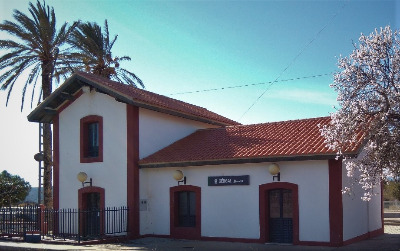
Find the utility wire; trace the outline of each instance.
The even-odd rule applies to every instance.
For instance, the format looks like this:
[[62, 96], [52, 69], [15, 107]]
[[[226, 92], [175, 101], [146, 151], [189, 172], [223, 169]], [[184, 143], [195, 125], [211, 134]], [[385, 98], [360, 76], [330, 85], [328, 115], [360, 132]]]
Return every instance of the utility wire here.
[[294, 63], [303, 53], [318, 37], [327, 27], [338, 15], [343, 8], [347, 5], [343, 4], [342, 6], [332, 17], [316, 34], [300, 51], [292, 60], [286, 67], [278, 76], [278, 77], [267, 86], [264, 92], [260, 95], [258, 97], [250, 106], [241, 116], [238, 120], [239, 122], [252, 108], [261, 98], [269, 89], [272, 85], [276, 83], [280, 78]]
[[[171, 96], [175, 95], [188, 94], [198, 93], [205, 92], [215, 91], [228, 89], [232, 89], [245, 87], [261, 85], [271, 84], [275, 81], [269, 81], [267, 82], [257, 83], [241, 85], [231, 86], [216, 88], [205, 89], [201, 90], [189, 91], [174, 93], [168, 94]], [[326, 73], [324, 74], [320, 74], [309, 76], [297, 77], [288, 79], [284, 79], [274, 82], [285, 82], [298, 80], [303, 79], [314, 78], [321, 77], [333, 74], [331, 73]]]

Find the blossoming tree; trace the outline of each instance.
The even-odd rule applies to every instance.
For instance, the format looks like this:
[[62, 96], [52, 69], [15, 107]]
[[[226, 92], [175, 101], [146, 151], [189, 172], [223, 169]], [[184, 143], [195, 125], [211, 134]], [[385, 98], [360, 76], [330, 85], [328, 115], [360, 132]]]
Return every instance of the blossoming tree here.
[[[361, 34], [358, 45], [354, 45], [356, 49], [347, 57], [340, 57], [338, 61], [339, 72], [334, 75], [334, 82], [331, 86], [338, 92], [339, 109], [331, 115], [331, 124], [322, 128], [321, 131], [329, 147], [336, 150], [339, 157], [343, 158], [347, 171], [347, 175], [360, 184], [364, 190], [363, 199], [368, 201], [374, 193], [374, 187], [380, 184], [381, 179], [396, 178], [400, 177], [400, 36], [399, 31], [394, 31], [388, 26], [376, 31], [368, 36]], [[356, 158], [351, 158], [343, 154], [347, 146], [356, 142], [361, 130], [365, 135], [365, 143], [362, 153]], [[344, 192], [350, 192], [352, 187], [345, 187]]]

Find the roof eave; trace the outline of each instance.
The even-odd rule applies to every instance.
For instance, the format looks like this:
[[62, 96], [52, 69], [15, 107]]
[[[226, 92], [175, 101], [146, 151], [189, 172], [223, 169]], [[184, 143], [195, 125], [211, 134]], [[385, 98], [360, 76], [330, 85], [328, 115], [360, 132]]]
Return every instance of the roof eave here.
[[68, 87], [70, 83], [74, 82], [76, 75], [73, 75], [69, 78], [60, 86], [47, 98], [38, 105], [27, 117], [28, 121], [31, 122], [47, 123], [51, 123], [53, 118], [54, 114], [52, 114], [49, 116], [47, 116], [45, 111], [49, 104]]
[[227, 123], [193, 115], [184, 113], [145, 103], [139, 102], [123, 94], [96, 82], [88, 79], [78, 74], [74, 74], [68, 79], [47, 98], [32, 111], [28, 116], [28, 121], [32, 122], [51, 123], [54, 116], [54, 114], [46, 114], [46, 107], [59, 95], [70, 85], [76, 81], [82, 86], [86, 84], [91, 86], [96, 89], [100, 92], [105, 93], [115, 98], [117, 101], [133, 105], [139, 107], [167, 114], [201, 122], [215, 125], [220, 126], [228, 126], [233, 124], [231, 123]]
[[[284, 156], [271, 156], [261, 157], [239, 158], [226, 159], [210, 160], [184, 161], [180, 162], [166, 162], [139, 164], [139, 168], [151, 168], [174, 167], [199, 166], [211, 165], [232, 164], [260, 163], [265, 162], [295, 161], [316, 160], [324, 160], [335, 159], [338, 154], [330, 153], [328, 154], [302, 155]], [[349, 153], [348, 156], [356, 156], [356, 153]]]

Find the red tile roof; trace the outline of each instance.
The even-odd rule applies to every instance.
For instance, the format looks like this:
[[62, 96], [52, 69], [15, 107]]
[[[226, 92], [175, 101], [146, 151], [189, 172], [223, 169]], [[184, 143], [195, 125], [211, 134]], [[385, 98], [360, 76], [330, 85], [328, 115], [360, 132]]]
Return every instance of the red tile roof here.
[[89, 73], [79, 72], [75, 74], [80, 76], [90, 81], [104, 86], [110, 88], [114, 91], [137, 102], [153, 106], [172, 111], [179, 113], [186, 114], [192, 116], [203, 118], [221, 123], [225, 125], [239, 125], [239, 123], [215, 113], [208, 110], [204, 108], [181, 101], [161, 95], [151, 92], [120, 83], [95, 75]]
[[[324, 138], [321, 135], [319, 125], [327, 125], [330, 121], [330, 117], [317, 118], [279, 122], [248, 125], [232, 126], [221, 128], [199, 130], [188, 136], [145, 158], [139, 161], [139, 165], [143, 167], [152, 166], [202, 165], [211, 162], [229, 163], [229, 160], [248, 160], [265, 159], [269, 159], [273, 158], [280, 159], [295, 157], [306, 159], [312, 156], [319, 156], [323, 158], [333, 158], [336, 153], [328, 148], [324, 142]], [[347, 152], [354, 153], [360, 148], [362, 139], [361, 134], [359, 142], [349, 147]]]

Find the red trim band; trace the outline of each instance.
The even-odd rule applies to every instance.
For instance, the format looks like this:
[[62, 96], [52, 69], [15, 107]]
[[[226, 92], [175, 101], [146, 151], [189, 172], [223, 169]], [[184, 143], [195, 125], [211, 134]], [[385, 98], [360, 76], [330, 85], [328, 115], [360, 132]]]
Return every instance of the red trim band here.
[[139, 108], [128, 104], [126, 106], [127, 130], [127, 205], [129, 208], [128, 226], [129, 232], [129, 238], [137, 238], [140, 234], [140, 226], [139, 203], [139, 169], [138, 165], [139, 157]]
[[329, 172], [329, 212], [330, 234], [330, 240], [331, 246], [343, 246], [343, 214], [342, 189], [342, 160], [340, 159], [338, 160], [328, 160]]
[[381, 235], [384, 234], [384, 229], [382, 226], [382, 228], [366, 233], [356, 237], [350, 239], [343, 242], [343, 245], [347, 245], [358, 242], [364, 240], [376, 237]]

